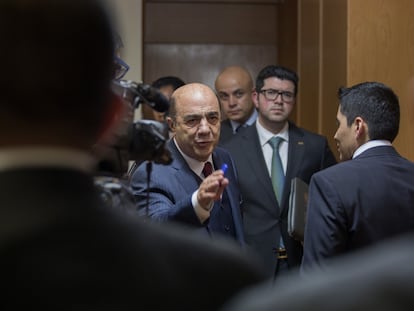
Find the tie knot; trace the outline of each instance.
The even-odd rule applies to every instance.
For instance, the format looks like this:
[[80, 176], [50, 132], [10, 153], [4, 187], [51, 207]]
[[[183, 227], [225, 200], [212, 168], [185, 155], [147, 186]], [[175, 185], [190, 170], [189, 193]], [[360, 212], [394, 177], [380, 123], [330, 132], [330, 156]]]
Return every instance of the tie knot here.
[[212, 174], [213, 170], [212, 164], [209, 162], [205, 162], [202, 172], [204, 176], [205, 177], [210, 176], [208, 175]]
[[273, 149], [276, 150], [278, 149], [279, 145], [284, 139], [282, 137], [278, 136], [275, 136], [271, 138], [268, 142]]

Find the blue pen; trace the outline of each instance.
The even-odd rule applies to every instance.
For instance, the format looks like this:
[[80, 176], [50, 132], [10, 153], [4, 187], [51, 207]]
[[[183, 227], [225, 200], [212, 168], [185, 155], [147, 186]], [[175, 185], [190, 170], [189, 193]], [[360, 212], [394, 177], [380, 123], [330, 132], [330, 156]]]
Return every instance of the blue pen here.
[[221, 167], [221, 169], [223, 172], [225, 174], [228, 167], [229, 166], [225, 163], [223, 163]]

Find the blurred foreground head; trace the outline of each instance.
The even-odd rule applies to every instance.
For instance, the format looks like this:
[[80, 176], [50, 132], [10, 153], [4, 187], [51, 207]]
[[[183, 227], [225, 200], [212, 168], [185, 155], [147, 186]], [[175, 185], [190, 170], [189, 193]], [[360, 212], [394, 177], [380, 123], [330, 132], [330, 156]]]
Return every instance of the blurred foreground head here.
[[0, 60], [3, 72], [0, 78], [0, 147], [47, 145], [87, 149], [102, 135], [103, 130], [111, 124], [114, 113], [116, 101], [111, 91], [111, 82], [114, 72], [114, 52], [112, 26], [104, 8], [98, 0], [0, 0], [0, 41], [2, 45], [0, 52]]

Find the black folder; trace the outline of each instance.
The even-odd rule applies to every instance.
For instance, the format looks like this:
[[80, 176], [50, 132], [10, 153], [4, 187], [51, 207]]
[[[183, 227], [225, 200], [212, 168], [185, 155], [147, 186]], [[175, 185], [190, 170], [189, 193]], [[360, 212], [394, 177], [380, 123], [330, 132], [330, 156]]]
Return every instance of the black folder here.
[[288, 223], [288, 232], [295, 240], [303, 242], [304, 236], [304, 231], [306, 219], [306, 215], [308, 194], [308, 184], [299, 178], [297, 176], [291, 180], [291, 192], [289, 198]]

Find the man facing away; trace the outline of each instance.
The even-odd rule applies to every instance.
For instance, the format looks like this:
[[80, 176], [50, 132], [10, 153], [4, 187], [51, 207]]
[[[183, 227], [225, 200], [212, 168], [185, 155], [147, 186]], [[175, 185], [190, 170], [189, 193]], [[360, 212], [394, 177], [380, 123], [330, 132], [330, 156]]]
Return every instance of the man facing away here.
[[[189, 83], [179, 88], [172, 94], [169, 115], [167, 119], [169, 126], [173, 133], [173, 138], [166, 144], [174, 161], [169, 165], [152, 164], [148, 171], [148, 163], [144, 162], [134, 171], [131, 180], [131, 188], [136, 198], [139, 214], [149, 216], [152, 220], [160, 222], [172, 221], [192, 227], [200, 235], [213, 237], [217, 236], [225, 237], [242, 245], [244, 244], [240, 205], [240, 194], [233, 162], [228, 152], [216, 146], [219, 138], [221, 117], [219, 102], [217, 97], [213, 90], [206, 85], [198, 83]], [[210, 166], [210, 173], [204, 170], [205, 166]], [[227, 168], [225, 174], [222, 168], [225, 163]]]
[[305, 228], [304, 253], [302, 267], [304, 271], [313, 266], [325, 267], [326, 259], [348, 253], [394, 236], [414, 230], [414, 163], [400, 156], [392, 144], [399, 131], [400, 111], [398, 98], [391, 88], [379, 82], [364, 82], [348, 88], [340, 88], [338, 92], [339, 104], [337, 115], [338, 128], [334, 137], [337, 143], [341, 163], [313, 176], [310, 185], [307, 219]]
[[[263, 68], [259, 73], [256, 79], [256, 87], [253, 96], [255, 106], [258, 110], [258, 118], [254, 125], [248, 127], [222, 146], [230, 152], [236, 165], [242, 198], [243, 222], [246, 242], [259, 256], [269, 278], [274, 278], [279, 275], [295, 268], [299, 267], [302, 257], [302, 244], [288, 235], [287, 227], [290, 187], [292, 178], [297, 177], [308, 183], [314, 173], [336, 163], [336, 159], [330, 149], [326, 138], [298, 127], [288, 119], [294, 107], [298, 88], [298, 78], [295, 72], [282, 66], [269, 65]], [[278, 161], [279, 167], [272, 164], [272, 158]], [[280, 141], [279, 145], [273, 146], [274, 138]]]
[[119, 99], [112, 93], [113, 63], [114, 54], [112, 28], [104, 8], [96, 0], [1, 0], [0, 5], [0, 41], [5, 43], [0, 52], [4, 73], [0, 78], [0, 195], [1, 199], [0, 220], [2, 294], [1, 309], [113, 310], [164, 309], [171, 306], [179, 309], [216, 310], [226, 300], [238, 291], [261, 280], [260, 273], [253, 269], [251, 263], [230, 245], [217, 242], [217, 246], [195, 238], [176, 228], [161, 228], [150, 226], [112, 209], [105, 208], [93, 181], [94, 161], [90, 156], [91, 146], [102, 139], [122, 113]]
[[221, 122], [220, 139], [220, 144], [222, 144], [233, 137], [233, 135], [237, 133], [245, 127], [252, 125], [255, 121], [257, 117], [257, 113], [252, 98], [252, 93], [254, 90], [253, 80], [250, 74], [245, 68], [238, 66], [230, 66], [223, 69], [217, 77], [215, 81], [215, 89], [220, 99], [221, 107], [225, 119]]

